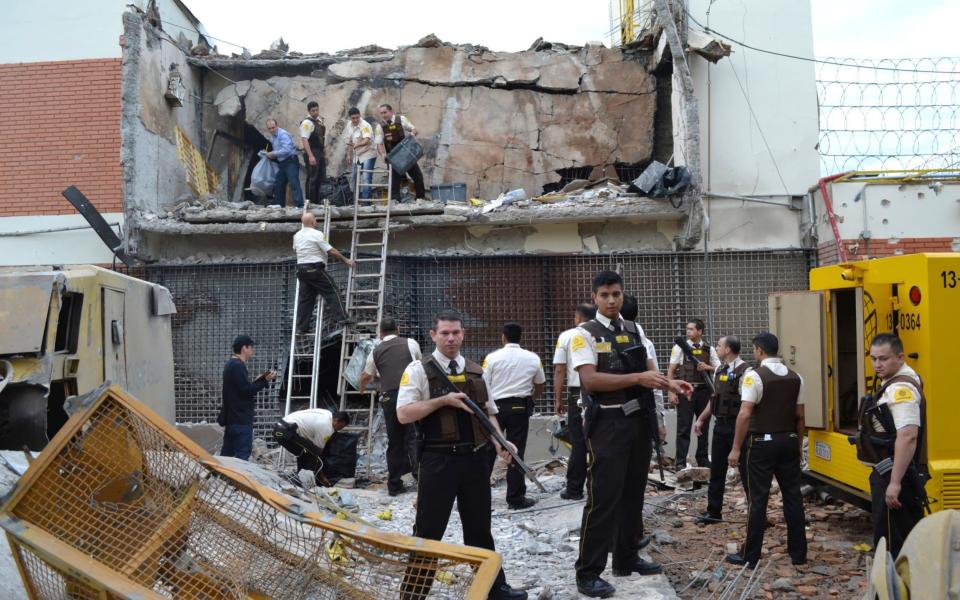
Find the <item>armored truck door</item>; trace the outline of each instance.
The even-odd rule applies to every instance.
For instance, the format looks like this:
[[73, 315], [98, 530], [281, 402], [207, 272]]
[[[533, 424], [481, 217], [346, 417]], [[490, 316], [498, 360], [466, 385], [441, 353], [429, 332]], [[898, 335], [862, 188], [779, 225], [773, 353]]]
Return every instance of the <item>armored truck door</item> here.
[[787, 366], [802, 376], [804, 383], [803, 401], [805, 408], [805, 423], [807, 428], [826, 428], [827, 404], [825, 381], [826, 350], [825, 343], [826, 323], [824, 293], [817, 291], [779, 292], [768, 295], [769, 323], [770, 331], [779, 338], [780, 354]]
[[125, 349], [124, 292], [109, 288], [102, 287], [103, 311], [103, 338], [104, 360], [104, 379], [120, 386], [126, 390], [127, 381]]

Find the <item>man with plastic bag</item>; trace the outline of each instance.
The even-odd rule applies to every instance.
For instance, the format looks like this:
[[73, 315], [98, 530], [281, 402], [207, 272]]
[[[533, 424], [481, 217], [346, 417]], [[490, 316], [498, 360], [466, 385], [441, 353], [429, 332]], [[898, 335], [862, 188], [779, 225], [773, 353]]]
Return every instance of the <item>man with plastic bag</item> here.
[[285, 206], [286, 192], [287, 183], [292, 187], [295, 207], [303, 207], [303, 197], [300, 184], [299, 173], [299, 161], [293, 139], [287, 131], [279, 127], [275, 119], [271, 118], [266, 121], [267, 128], [271, 136], [272, 151], [266, 153], [266, 158], [275, 161], [278, 167], [274, 189], [274, 195], [275, 203], [281, 206]]

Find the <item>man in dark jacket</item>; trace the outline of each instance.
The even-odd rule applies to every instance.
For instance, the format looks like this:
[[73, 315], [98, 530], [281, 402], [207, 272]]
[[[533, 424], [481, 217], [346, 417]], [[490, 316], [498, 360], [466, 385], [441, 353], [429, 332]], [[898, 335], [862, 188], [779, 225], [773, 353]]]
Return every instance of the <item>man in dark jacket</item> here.
[[229, 456], [248, 461], [252, 450], [255, 397], [268, 383], [276, 378], [277, 372], [270, 370], [257, 377], [253, 382], [249, 382], [246, 364], [255, 354], [254, 342], [249, 336], [240, 335], [233, 342], [233, 355], [225, 364], [223, 372], [223, 387], [222, 391], [225, 427], [221, 456]]

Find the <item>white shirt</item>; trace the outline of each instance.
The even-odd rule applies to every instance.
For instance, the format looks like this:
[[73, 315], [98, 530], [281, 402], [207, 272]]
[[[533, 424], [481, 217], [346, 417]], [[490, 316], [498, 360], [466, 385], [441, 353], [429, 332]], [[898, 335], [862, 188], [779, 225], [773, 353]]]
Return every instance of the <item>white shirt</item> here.
[[[397, 403], [397, 408], [418, 401], [431, 400], [428, 379], [421, 360], [416, 360], [407, 366], [401, 378]], [[450, 359], [445, 356], [438, 350], [434, 350], [432, 356], [444, 374], [449, 375], [449, 365]], [[492, 398], [488, 392], [488, 400], [485, 406], [488, 414], [493, 415], [497, 414], [498, 410]], [[458, 373], [462, 374], [466, 362], [464, 357], [459, 353], [455, 359]]]
[[[570, 368], [576, 369], [581, 366], [588, 364], [597, 365], [597, 355], [596, 344], [592, 335], [580, 325], [572, 337], [570, 344]], [[611, 324], [611, 320], [598, 312], [596, 316], [596, 320], [609, 329]], [[635, 323], [642, 342], [646, 348], [646, 338], [643, 329], [639, 324]], [[618, 320], [622, 322], [622, 318], [618, 316]]]
[[[368, 354], [363, 372], [372, 377], [379, 378], [379, 372], [375, 364], [372, 351]], [[420, 346], [416, 341], [410, 338], [407, 338], [407, 342], [408, 348], [413, 360], [420, 360], [422, 357]], [[397, 337], [398, 336], [394, 334], [383, 337], [381, 343], [389, 341]]]
[[326, 264], [327, 260], [327, 253], [332, 247], [326, 240], [323, 233], [314, 228], [304, 227], [293, 236], [293, 245], [297, 258], [297, 264], [302, 264], [321, 263]]
[[[684, 354], [682, 350], [678, 345], [674, 344], [672, 348], [669, 364], [672, 365], [679, 365], [683, 362]], [[716, 368], [720, 366], [721, 362], [716, 352], [716, 348], [710, 345], [710, 365]], [[694, 343], [688, 339], [686, 341], [688, 346], [692, 349], [694, 349]], [[703, 346], [704, 342], [699, 343]]]
[[[733, 361], [726, 361], [726, 365], [728, 368], [728, 373], [733, 373], [736, 368], [745, 363], [738, 355]], [[741, 394], [743, 389], [743, 380], [747, 373], [754, 371], [750, 366], [744, 372], [743, 376], [739, 379], [738, 387]]]
[[[568, 359], [570, 352], [570, 343], [573, 337], [577, 332], [579, 328], [574, 328], [562, 332], [558, 338], [552, 362], [555, 365], [561, 364], [565, 365], [568, 363]], [[579, 374], [574, 368], [566, 368], [566, 383], [567, 387], [580, 387], [580, 382]], [[556, 381], [553, 385], [557, 385]]]
[[[313, 132], [315, 128], [314, 121], [310, 118], [306, 118], [301, 121], [299, 128], [300, 137], [305, 140], [309, 138]], [[319, 118], [322, 126], [323, 122], [323, 118]]]
[[[415, 130], [415, 126], [404, 115], [400, 115], [400, 124], [405, 132], [411, 132]], [[376, 126], [375, 133], [374, 144], [383, 144], [383, 132], [382, 125], [379, 121]], [[389, 122], [394, 123], [397, 116], [395, 113]]]
[[360, 118], [360, 123], [356, 126], [349, 120], [347, 126], [345, 133], [350, 141], [355, 145], [365, 139], [371, 140], [371, 143], [364, 147], [358, 152], [355, 149], [353, 162], [357, 163], [361, 163], [377, 156], [376, 147], [376, 143], [374, 140], [374, 131], [371, 125], [366, 121]]
[[509, 398], [520, 398], [532, 396], [534, 384], [545, 384], [545, 377], [541, 361], [535, 353], [524, 349], [515, 343], [508, 343], [502, 348], [489, 354], [483, 362], [483, 379], [487, 386], [488, 396], [494, 400]]
[[920, 379], [914, 369], [904, 364], [894, 376], [906, 375], [916, 381], [916, 385], [903, 382], [898, 382], [890, 385], [879, 400], [877, 404], [887, 404], [893, 418], [895, 427], [897, 430], [910, 425], [921, 426], [920, 405]]
[[[740, 385], [742, 401], [757, 404], [762, 400], [763, 385], [762, 381], [755, 370], [749, 370], [742, 379]], [[761, 361], [760, 366], [769, 368], [775, 375], [781, 376], [785, 375], [788, 371], [787, 367], [783, 364], [780, 358], [766, 358]], [[802, 376], [797, 375], [800, 377], [800, 385], [797, 404], [802, 406], [803, 402], [804, 385]]]
[[308, 439], [322, 449], [334, 432], [331, 412], [324, 409], [305, 409], [307, 410], [295, 411], [282, 418], [285, 422], [297, 425], [297, 432], [304, 437]]

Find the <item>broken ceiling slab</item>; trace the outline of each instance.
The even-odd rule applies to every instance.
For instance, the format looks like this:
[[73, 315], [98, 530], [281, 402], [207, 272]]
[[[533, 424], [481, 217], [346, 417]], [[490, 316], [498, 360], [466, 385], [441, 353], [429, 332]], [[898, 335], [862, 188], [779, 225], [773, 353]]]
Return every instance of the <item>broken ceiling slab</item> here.
[[689, 51], [698, 54], [712, 63], [716, 63], [721, 59], [731, 54], [732, 50], [731, 45], [727, 43], [720, 38], [691, 28], [692, 29], [688, 29], [687, 46]]

